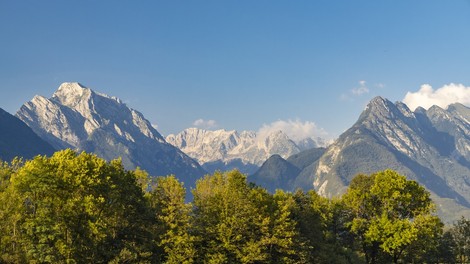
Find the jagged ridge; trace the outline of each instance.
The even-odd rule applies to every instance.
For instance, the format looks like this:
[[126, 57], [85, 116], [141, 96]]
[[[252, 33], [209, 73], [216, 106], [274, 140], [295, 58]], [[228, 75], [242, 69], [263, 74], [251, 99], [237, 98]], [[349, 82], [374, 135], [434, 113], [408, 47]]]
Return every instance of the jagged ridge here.
[[370, 174], [380, 170], [393, 169], [422, 184], [431, 192], [433, 198], [438, 205], [439, 214], [445, 221], [451, 221], [463, 214], [470, 217], [470, 109], [460, 104], [454, 104], [445, 109], [435, 106], [427, 110], [419, 108], [412, 112], [401, 102], [393, 103], [381, 97], [375, 97], [368, 105], [354, 125], [344, 133], [332, 144], [326, 150], [319, 159], [311, 158], [312, 162], [297, 174], [285, 178], [295, 179], [283, 184], [283, 188], [290, 190], [301, 188], [307, 190], [313, 188], [322, 195], [332, 197], [343, 193], [353, 177], [360, 173]]
[[[264, 137], [260, 137], [254, 131], [244, 131], [240, 133], [234, 130], [231, 131], [223, 130], [210, 131], [196, 128], [189, 128], [175, 135], [173, 134], [167, 136], [166, 139], [169, 143], [179, 148], [191, 157], [197, 160], [204, 168], [210, 172], [217, 170], [228, 170], [236, 167], [245, 173], [251, 174], [271, 156], [277, 154], [284, 158], [300, 152], [303, 149], [295, 143], [282, 131], [276, 131]], [[305, 141], [304, 144], [309, 147], [315, 143]]]
[[155, 176], [160, 175], [175, 174], [187, 184], [192, 185], [196, 179], [205, 173], [198, 163], [173, 146], [167, 143], [161, 135], [140, 112], [130, 108], [117, 98], [98, 93], [78, 83], [63, 83], [50, 99], [40, 96], [35, 96], [31, 101], [24, 104], [16, 115], [35, 131], [38, 135], [57, 149], [70, 148], [92, 152], [108, 160], [120, 157], [126, 168], [131, 169], [138, 167], [147, 170], [150, 174]]

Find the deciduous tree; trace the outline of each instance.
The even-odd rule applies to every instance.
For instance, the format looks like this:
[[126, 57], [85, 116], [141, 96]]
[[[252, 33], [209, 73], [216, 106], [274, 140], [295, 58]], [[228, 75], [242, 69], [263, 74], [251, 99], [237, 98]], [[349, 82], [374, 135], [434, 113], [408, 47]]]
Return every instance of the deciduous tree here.
[[146, 203], [141, 188], [137, 185], [134, 173], [125, 170], [119, 160], [107, 162], [92, 154], [82, 153], [78, 154], [70, 149], [54, 153], [53, 157], [38, 156], [27, 162], [11, 176], [11, 184], [5, 193], [11, 199], [10, 203], [16, 205], [15, 214], [10, 215], [9, 221], [17, 226], [22, 236], [14, 242], [19, 244], [28, 262], [73, 263], [108, 262], [120, 257], [121, 253], [126, 251], [131, 252], [136, 259], [142, 259], [149, 254], [145, 246], [146, 239], [149, 235], [145, 228], [148, 220]]
[[397, 263], [404, 251], [423, 237], [430, 238], [426, 235], [431, 230], [430, 226], [442, 229], [442, 225], [437, 217], [432, 215], [433, 209], [433, 204], [427, 191], [415, 181], [408, 180], [403, 176], [391, 170], [386, 170], [368, 176], [364, 175], [359, 175], [353, 179], [347, 192], [343, 197], [353, 216], [350, 229], [362, 243], [363, 252], [368, 263], [377, 263], [381, 257], [385, 260], [389, 257], [393, 262]]
[[158, 177], [151, 193], [151, 204], [155, 211], [156, 230], [155, 228], [157, 246], [160, 247], [162, 252], [160, 259], [163, 263], [173, 264], [193, 263], [196, 257], [196, 251], [194, 246], [195, 238], [190, 232], [190, 216], [191, 204], [185, 204], [185, 198], [186, 192], [183, 184], [176, 179], [175, 176], [169, 176], [167, 177]]

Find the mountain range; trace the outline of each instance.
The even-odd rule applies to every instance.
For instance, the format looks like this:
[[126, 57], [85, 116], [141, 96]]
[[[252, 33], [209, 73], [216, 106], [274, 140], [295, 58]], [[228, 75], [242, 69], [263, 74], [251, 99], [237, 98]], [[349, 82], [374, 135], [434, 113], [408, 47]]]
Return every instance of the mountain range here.
[[303, 150], [317, 146], [317, 142], [310, 138], [306, 138], [297, 144], [292, 140], [281, 130], [274, 131], [266, 135], [260, 135], [253, 131], [246, 131], [238, 132], [234, 130], [228, 131], [222, 129], [213, 131], [195, 128], [189, 128], [177, 134], [171, 134], [166, 137], [167, 142], [177, 147], [191, 157], [198, 161], [206, 171], [211, 172], [218, 170], [224, 171], [236, 168], [245, 173], [250, 174], [254, 173], [267, 159], [273, 155], [279, 155], [284, 158], [298, 153]]
[[63, 83], [51, 97], [36, 96], [20, 108], [16, 116], [28, 125], [37, 135], [57, 149], [71, 148], [81, 151], [93, 152], [99, 156], [108, 160], [121, 158], [124, 166], [128, 169], [139, 167], [147, 171], [150, 175], [154, 176], [174, 174], [188, 186], [194, 185], [195, 181], [206, 173], [199, 164], [177, 148], [167, 143], [162, 136], [141, 113], [126, 106], [120, 99], [96, 92], [78, 83]]
[[434, 106], [427, 110], [419, 107], [413, 112], [402, 102], [393, 103], [381, 97], [376, 97], [367, 106], [355, 124], [343, 134], [320, 155], [301, 153], [296, 155], [312, 157], [297, 170], [288, 169], [284, 175], [276, 177], [280, 170], [272, 169], [281, 166], [296, 165], [288, 160], [281, 160], [277, 157], [270, 157], [252, 177], [255, 182], [275, 185], [278, 178], [285, 179], [276, 187], [288, 190], [300, 188], [306, 190], [314, 188], [321, 195], [331, 197], [343, 193], [354, 176], [361, 173], [370, 174], [380, 170], [392, 169], [425, 186], [431, 193], [432, 197], [438, 206], [438, 212], [442, 218], [450, 221], [461, 215], [470, 216], [470, 109], [460, 104], [452, 104], [446, 109]]
[[164, 138], [141, 113], [128, 107], [119, 99], [96, 92], [78, 83], [65, 83], [49, 98], [37, 96], [22, 106], [14, 116], [0, 109], [0, 159], [9, 160], [15, 156], [31, 157], [38, 154], [50, 155], [53, 151], [68, 148], [90, 152], [106, 159], [121, 158], [124, 166], [128, 169], [139, 167], [149, 172], [151, 176], [174, 174], [189, 187], [194, 186], [196, 180], [208, 172], [238, 168], [251, 175], [247, 178], [273, 192], [278, 188], [290, 191], [300, 188], [304, 190], [314, 189], [321, 195], [329, 197], [337, 196], [343, 193], [354, 176], [361, 173], [370, 174], [380, 170], [392, 169], [425, 186], [436, 203], [439, 215], [446, 221], [451, 221], [462, 215], [470, 218], [470, 108], [458, 103], [449, 105], [446, 109], [435, 106], [428, 109], [418, 108], [412, 111], [402, 102], [393, 103], [379, 96], [371, 100], [354, 125], [327, 147], [311, 148], [314, 144], [294, 142], [281, 130], [262, 137], [251, 131], [242, 132], [221, 130], [212, 131], [192, 128]]

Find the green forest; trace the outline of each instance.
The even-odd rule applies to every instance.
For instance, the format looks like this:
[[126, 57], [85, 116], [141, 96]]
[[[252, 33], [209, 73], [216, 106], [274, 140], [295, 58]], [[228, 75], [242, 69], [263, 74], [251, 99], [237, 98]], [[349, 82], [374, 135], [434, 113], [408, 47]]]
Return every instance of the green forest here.
[[[247, 177], [238, 171], [218, 172], [199, 179], [190, 191], [175, 176], [149, 177], [145, 171], [138, 169], [129, 171], [124, 168], [120, 160], [106, 161], [92, 154], [66, 150], [57, 152], [51, 157], [41, 156], [25, 161], [18, 158], [0, 165], [0, 263], [470, 263], [470, 220], [463, 219], [445, 226], [436, 215], [436, 210], [429, 193], [423, 187], [392, 170], [381, 171], [373, 174], [355, 176], [345, 194], [340, 197], [330, 199], [319, 196], [315, 191], [304, 192], [299, 190], [292, 193], [278, 190], [273, 194], [247, 181]], [[192, 193], [192, 203], [184, 201], [188, 191]]]

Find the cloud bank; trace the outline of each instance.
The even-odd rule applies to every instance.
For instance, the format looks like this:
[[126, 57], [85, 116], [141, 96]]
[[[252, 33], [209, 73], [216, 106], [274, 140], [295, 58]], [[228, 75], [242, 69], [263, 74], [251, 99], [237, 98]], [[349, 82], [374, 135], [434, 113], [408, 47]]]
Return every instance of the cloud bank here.
[[427, 84], [422, 85], [420, 89], [416, 92], [407, 92], [403, 100], [404, 103], [413, 111], [418, 107], [422, 107], [426, 109], [430, 108], [431, 106], [436, 105], [442, 108], [446, 108], [449, 104], [456, 103], [461, 103], [466, 105], [470, 105], [470, 87], [466, 87], [462, 84], [457, 84], [451, 83], [435, 90], [433, 89], [431, 85]]
[[198, 119], [193, 122], [193, 126], [203, 129], [213, 129], [217, 127], [218, 126], [215, 120], [210, 120]]
[[328, 138], [328, 133], [323, 129], [318, 127], [314, 122], [306, 121], [304, 122], [298, 119], [294, 120], [286, 120], [281, 120], [276, 121], [269, 124], [263, 124], [257, 133], [259, 138], [266, 138], [270, 134], [277, 131], [281, 130], [292, 140], [297, 143], [305, 139], [310, 138], [314, 139], [321, 138], [323, 139]]

